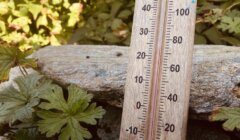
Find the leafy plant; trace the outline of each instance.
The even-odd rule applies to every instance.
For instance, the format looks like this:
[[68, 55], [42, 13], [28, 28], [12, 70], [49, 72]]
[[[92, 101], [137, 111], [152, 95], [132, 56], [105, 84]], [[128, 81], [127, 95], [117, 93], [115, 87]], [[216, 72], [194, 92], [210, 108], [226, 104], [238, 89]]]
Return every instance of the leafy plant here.
[[64, 98], [63, 92], [61, 88], [57, 86], [53, 86], [51, 93], [44, 94], [40, 97], [47, 102], [42, 102], [39, 107], [43, 110], [38, 110], [37, 115], [43, 120], [38, 121], [39, 130], [43, 133], [46, 133], [47, 137], [50, 137], [61, 132], [59, 139], [62, 140], [66, 140], [70, 139], [75, 140], [82, 140], [91, 138], [91, 134], [87, 130], [87, 129], [81, 126], [78, 122], [94, 125], [98, 122], [95, 120], [101, 118], [105, 112], [101, 107], [96, 107], [96, 103], [90, 104], [90, 102], [93, 96], [80, 89], [72, 85], [68, 87], [68, 97], [67, 102]]
[[18, 66], [22, 72], [22, 73], [26, 72], [25, 68], [31, 67], [36, 69], [37, 65], [34, 58], [27, 58], [31, 53], [31, 51], [27, 51], [23, 52], [18, 48], [13, 46], [13, 47], [10, 46], [5, 43], [2, 43], [2, 45], [0, 45], [0, 82], [7, 80], [8, 80], [9, 76], [8, 77], [11, 68]]
[[[86, 139], [91, 138], [90, 132], [79, 123], [95, 125], [97, 123], [96, 119], [100, 119], [105, 114], [105, 110], [101, 106], [97, 107], [95, 103], [90, 103], [93, 96], [73, 85], [68, 87], [68, 92], [69, 90], [67, 101], [65, 100], [64, 95], [62, 88], [54, 84], [52, 84], [51, 80], [48, 80], [37, 74], [30, 74], [30, 75], [19, 77], [15, 79], [16, 86], [11, 85], [6, 88], [0, 92], [0, 124], [9, 123], [12, 128], [17, 129], [17, 133], [11, 137], [16, 138], [18, 135], [22, 137], [29, 137], [35, 135], [28, 135], [28, 129], [35, 128], [37, 123], [37, 130], [44, 134], [45, 132], [48, 138], [60, 133], [59, 139], [63, 140], [67, 140], [71, 139], [73, 140], [82, 139], [82, 140]], [[35, 118], [37, 114], [39, 118]]]
[[[85, 7], [82, 14], [84, 22], [78, 26], [78, 28], [73, 35], [69, 43], [90, 44], [106, 44], [129, 45], [130, 43], [131, 31], [133, 15], [134, 4], [133, 0], [129, 1], [125, 0], [99, 0], [97, 1], [93, 0], [89, 0], [90, 4]], [[240, 22], [239, 18], [240, 12], [239, 7], [240, 3], [239, 0], [198, 0], [197, 18], [196, 29], [196, 33], [195, 44], [220, 44], [240, 46], [240, 35], [239, 28]]]
[[70, 41], [71, 43], [88, 44], [110, 44], [129, 45], [130, 43], [131, 32], [133, 12], [134, 12], [134, 0], [96, 0], [89, 0], [89, 5], [85, 7], [85, 8], [82, 14], [83, 18], [85, 22], [84, 23], [79, 25], [79, 27], [75, 32], [72, 37]]
[[197, 17], [196, 32], [196, 36], [195, 43], [198, 44], [220, 44], [231, 45], [240, 46], [240, 12], [239, 7], [240, 3], [239, 0], [217, 0], [219, 1], [211, 0], [199, 0], [198, 3]]
[[35, 110], [34, 108], [40, 103], [40, 100], [39, 95], [49, 91], [48, 90], [50, 89], [51, 83], [49, 80], [45, 80], [40, 82], [39, 80], [43, 77], [35, 74], [30, 74], [32, 75], [28, 75], [25, 77], [19, 77], [14, 80], [17, 86], [16, 88], [12, 85], [8, 87], [1, 91], [0, 92], [0, 104], [1, 102], [0, 109], [0, 123], [6, 123], [4, 122], [11, 123], [11, 124], [18, 120], [23, 122], [32, 119], [32, 115]]
[[240, 130], [240, 108], [233, 108], [225, 107], [223, 108], [222, 108], [214, 112], [213, 113], [210, 118], [210, 120], [215, 121], [225, 121], [225, 123], [223, 123], [223, 128], [227, 131], [233, 131], [235, 129]]
[[30, 48], [36, 48], [48, 45], [48, 44], [55, 45], [59, 45], [66, 42], [68, 38], [72, 32], [76, 24], [80, 21], [81, 17], [80, 15], [83, 9], [83, 4], [78, 0], [74, 0], [70, 2], [69, 0], [55, 0], [51, 1], [45, 0], [6, 0], [0, 2], [0, 38], [5, 41], [9, 43], [14, 43], [19, 44], [20, 50], [26, 50]]
[[38, 135], [38, 130], [35, 128], [31, 128], [27, 129], [22, 129], [18, 130], [14, 133], [9, 136], [10, 139], [13, 140], [41, 140], [41, 136]]

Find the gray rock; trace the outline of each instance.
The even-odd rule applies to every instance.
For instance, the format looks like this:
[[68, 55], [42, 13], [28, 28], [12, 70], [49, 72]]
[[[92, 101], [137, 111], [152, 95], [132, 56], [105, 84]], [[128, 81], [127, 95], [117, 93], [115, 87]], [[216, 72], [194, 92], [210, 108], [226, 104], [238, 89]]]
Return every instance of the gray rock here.
[[[38, 59], [38, 63], [42, 73], [53, 79], [60, 84], [64, 86], [71, 84], [75, 84], [82, 88], [83, 88], [94, 94], [96, 99], [102, 101], [107, 102], [112, 105], [120, 107], [122, 106], [124, 86], [126, 78], [126, 72], [128, 61], [128, 57], [129, 47], [109, 46], [99, 46], [85, 45], [79, 46], [46, 47], [35, 53], [33, 56]], [[240, 102], [239, 100], [233, 92], [233, 90], [240, 81], [240, 50], [238, 47], [220, 46], [195, 46], [193, 69], [193, 74], [191, 92], [190, 111], [196, 113], [209, 113], [217, 107], [230, 106], [239, 106]]]

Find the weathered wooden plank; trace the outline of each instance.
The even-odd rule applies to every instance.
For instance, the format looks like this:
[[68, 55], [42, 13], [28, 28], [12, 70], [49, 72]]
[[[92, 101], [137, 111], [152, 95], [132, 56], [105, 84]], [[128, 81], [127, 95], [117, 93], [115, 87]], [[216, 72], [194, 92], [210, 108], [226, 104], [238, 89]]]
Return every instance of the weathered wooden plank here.
[[[96, 99], [109, 103], [115, 106], [121, 107], [123, 98], [123, 91], [126, 78], [126, 74], [128, 59], [129, 47], [82, 45], [80, 46], [45, 47], [34, 54], [38, 61], [41, 72], [49, 76], [62, 85], [75, 84], [95, 94]], [[193, 64], [193, 76], [191, 88], [191, 95], [190, 108], [192, 112], [199, 113], [210, 113], [214, 108], [224, 106], [239, 106], [240, 102], [233, 93], [238, 93], [238, 89], [233, 92], [234, 87], [240, 82], [240, 48], [236, 47], [222, 46], [195, 46], [195, 50]]]

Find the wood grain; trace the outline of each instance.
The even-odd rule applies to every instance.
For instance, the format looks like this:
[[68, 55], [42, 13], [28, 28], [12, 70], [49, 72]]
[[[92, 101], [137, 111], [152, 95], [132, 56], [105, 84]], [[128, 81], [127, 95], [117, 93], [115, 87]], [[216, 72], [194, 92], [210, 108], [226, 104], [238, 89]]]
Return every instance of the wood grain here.
[[[193, 48], [195, 24], [195, 17], [196, 3], [193, 1], [181, 0], [183, 1], [164, 0], [160, 1], [149, 1], [150, 5], [156, 8], [151, 10], [153, 12], [143, 12], [143, 7], [146, 6], [146, 1], [141, 0], [137, 1], [136, 0], [134, 21], [128, 72], [124, 98], [123, 113], [120, 138], [122, 140], [135, 140], [142, 139], [151, 140], [155, 139], [168, 140], [185, 140], [186, 129], [190, 90], [191, 75]], [[169, 97], [175, 95], [177, 100], [172, 101]], [[141, 34], [141, 30], [145, 31], [148, 28], [148, 33]], [[183, 14], [177, 13], [177, 9], [184, 11]], [[143, 51], [147, 57], [142, 58]], [[190, 12], [186, 14], [186, 9]], [[140, 58], [135, 56], [139, 54]]]
[[[65, 45], [67, 46], [55, 47], [51, 46], [41, 49], [34, 54], [34, 56], [38, 61], [40, 72], [44, 74], [63, 86], [66, 86], [70, 84], [74, 84], [88, 91], [93, 94], [96, 100], [110, 104], [121, 108], [123, 99], [125, 82], [126, 82], [127, 70], [130, 47], [118, 46], [82, 45]], [[193, 60], [193, 70], [191, 88], [190, 108], [191, 114], [196, 116], [198, 120], [218, 107], [235, 106], [239, 106], [240, 101], [236, 97], [237, 91], [233, 93], [233, 91], [240, 81], [240, 47], [217, 45], [196, 45], [195, 48]], [[15, 76], [10, 79], [12, 79], [18, 75], [16, 69], [10, 73]], [[5, 87], [1, 85], [9, 85], [4, 83], [0, 85], [0, 88]], [[11, 81], [6, 83], [11, 83]], [[203, 119], [208, 119], [204, 117]]]

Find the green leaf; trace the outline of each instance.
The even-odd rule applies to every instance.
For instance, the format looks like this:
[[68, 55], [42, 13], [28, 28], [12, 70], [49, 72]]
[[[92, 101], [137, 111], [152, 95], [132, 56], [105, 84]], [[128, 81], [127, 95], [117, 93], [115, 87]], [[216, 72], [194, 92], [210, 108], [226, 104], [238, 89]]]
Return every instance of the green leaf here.
[[124, 10], [120, 12], [118, 16], [118, 18], [124, 19], [128, 19], [132, 14], [132, 11], [128, 10]]
[[67, 126], [66, 127], [62, 129], [62, 132], [59, 137], [59, 140], [67, 140], [71, 139], [72, 140], [79, 140], [90, 139], [91, 137], [91, 135], [89, 131], [85, 128], [84, 128], [80, 125], [79, 124], [77, 120], [75, 119], [70, 118], [67, 123]]
[[120, 19], [114, 19], [112, 23], [111, 29], [114, 30], [118, 30], [124, 26], [125, 26], [125, 23]]
[[221, 32], [215, 27], [211, 27], [213, 28], [210, 28], [204, 32], [203, 33], [209, 41], [210, 41], [215, 44], [220, 44], [218, 45], [223, 44], [223, 41], [220, 39], [225, 36], [221, 33], [223, 32]]
[[50, 38], [50, 42], [52, 46], [60, 46], [61, 44], [58, 39], [57, 39], [55, 35], [52, 35]]
[[41, 103], [39, 107], [43, 110], [38, 111], [37, 114], [42, 120], [38, 121], [38, 126], [41, 133], [46, 133], [48, 138], [56, 134], [61, 133], [58, 138], [61, 140], [70, 140], [68, 139], [76, 140], [74, 139], [82, 140], [91, 138], [91, 135], [86, 128], [83, 128], [80, 123], [83, 122], [83, 123], [95, 125], [96, 123], [96, 119], [100, 119], [106, 111], [101, 108], [103, 107], [96, 107], [96, 104], [89, 104], [93, 96], [91, 94], [87, 94], [87, 92], [80, 89], [73, 85], [68, 87], [68, 97], [65, 101], [61, 87], [57, 86], [53, 87], [51, 93], [41, 95], [41, 98], [45, 100], [46, 102]]
[[32, 14], [34, 19], [38, 19], [37, 18], [41, 11], [43, 7], [41, 6], [43, 5], [35, 4], [30, 4], [29, 9], [29, 10]]
[[48, 24], [47, 16], [45, 15], [41, 15], [37, 20], [37, 23], [36, 24], [38, 29], [40, 26], [47, 26]]
[[28, 9], [32, 14], [35, 21], [43, 8], [43, 6], [39, 4], [35, 4], [31, 3], [30, 4], [29, 3], [27, 7]]
[[240, 33], [240, 17], [233, 17], [223, 16], [221, 20], [221, 22], [219, 26], [217, 27], [223, 31], [228, 31], [229, 33], [233, 33], [237, 34]]
[[70, 6], [69, 10], [70, 8], [70, 13], [67, 15], [69, 15], [68, 26], [71, 27], [75, 26], [76, 24], [80, 19], [80, 13], [81, 13], [83, 9], [83, 5], [80, 3], [74, 3]]
[[63, 29], [62, 28], [61, 21], [59, 20], [52, 20], [53, 27], [51, 31], [51, 33], [57, 35], [55, 34], [60, 34], [61, 33]]
[[64, 0], [64, 4], [62, 5], [66, 8], [69, 8], [70, 6], [70, 4], [68, 0]]
[[13, 47], [6, 47], [0, 46], [0, 82], [3, 81], [8, 80], [9, 74], [11, 68], [16, 66], [29, 67], [35, 67], [37, 66], [35, 60], [33, 59], [27, 58], [25, 58], [31, 54], [28, 52], [23, 52], [18, 49], [19, 48]]
[[203, 23], [200, 23], [196, 24], [195, 30], [197, 34], [198, 33], [201, 34], [204, 30], [208, 29], [207, 25]]
[[15, 30], [14, 32], [12, 32], [1, 37], [2, 40], [8, 43], [19, 43], [24, 40], [24, 36], [25, 38], [24, 34], [16, 32]]
[[112, 17], [115, 17], [116, 15], [119, 11], [123, 4], [122, 2], [118, 1], [114, 1], [111, 5], [111, 13]]
[[6, 2], [0, 2], [0, 15], [4, 15], [8, 13], [9, 12], [8, 3]]
[[204, 22], [211, 22], [209, 23], [214, 24], [220, 20], [222, 15], [222, 9], [215, 8], [217, 9], [212, 9], [211, 13], [212, 11], [211, 15], [207, 15], [204, 20], [206, 21]]
[[58, 4], [62, 3], [62, 0], [52, 0], [53, 5], [58, 5]]
[[30, 22], [31, 24], [31, 20], [27, 17], [20, 17], [15, 19], [9, 24], [11, 25], [8, 25], [16, 30], [18, 30], [23, 29], [26, 33], [29, 32], [30, 28], [29, 27]]
[[49, 40], [45, 37], [41, 35], [37, 34], [32, 35], [29, 39], [29, 44], [36, 46], [36, 47], [41, 46], [47, 46], [45, 45], [49, 44]]
[[195, 34], [195, 44], [206, 44], [207, 42], [206, 38], [204, 36], [197, 34]]
[[222, 7], [226, 10], [224, 11], [230, 10], [234, 7], [240, 4], [240, 1], [238, 0], [232, 0], [230, 1], [230, 0], [225, 3], [220, 6]]
[[32, 118], [32, 114], [35, 110], [34, 111], [34, 107], [38, 105], [40, 101], [39, 96], [40, 95], [44, 93], [49, 91], [51, 88], [50, 89], [51, 82], [46, 80], [45, 80], [41, 82], [38, 80], [42, 79], [42, 76], [36, 74], [32, 74], [25, 77], [19, 77], [14, 80], [17, 86], [17, 88], [11, 85], [0, 92], [0, 104], [1, 102], [0, 109], [0, 123], [7, 122], [12, 123], [16, 121], [17, 120], [21, 121], [25, 121]]
[[226, 107], [222, 108], [214, 112], [213, 113], [210, 117], [210, 120], [215, 121], [226, 121], [223, 124], [223, 128], [227, 131], [233, 131], [235, 129], [240, 130], [240, 108], [233, 108]]
[[0, 36], [6, 33], [6, 27], [5, 22], [1, 21], [0, 22]]
[[40, 138], [41, 136], [38, 135], [38, 132], [36, 128], [31, 128], [29, 129], [18, 129], [16, 133], [15, 132], [14, 136], [11, 137], [11, 140], [36, 140]]
[[112, 33], [106, 33], [108, 34], [104, 34], [106, 35], [104, 36], [106, 41], [110, 43], [117, 43], [121, 41], [119, 38]]
[[225, 37], [221, 39], [224, 41], [225, 41], [231, 45], [236, 46], [240, 46], [240, 40], [236, 38], [232, 37]]

